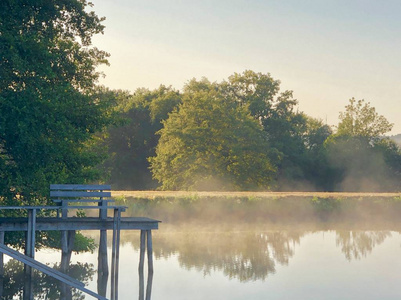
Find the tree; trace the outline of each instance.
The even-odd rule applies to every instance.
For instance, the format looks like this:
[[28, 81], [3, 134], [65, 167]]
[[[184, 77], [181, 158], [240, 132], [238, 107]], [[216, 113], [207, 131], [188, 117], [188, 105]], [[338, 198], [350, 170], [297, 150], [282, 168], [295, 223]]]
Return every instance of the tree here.
[[327, 154], [324, 145], [325, 141], [332, 135], [332, 130], [330, 126], [326, 125], [320, 120], [306, 116], [306, 123], [305, 130], [302, 134], [302, 139], [305, 147], [303, 153], [303, 163], [302, 168], [304, 176], [304, 180], [305, 184], [304, 189], [322, 190], [326, 191], [332, 188], [330, 180], [331, 173], [332, 171], [327, 160]]
[[377, 113], [374, 107], [371, 107], [369, 102], [367, 103], [363, 100], [355, 100], [355, 98], [351, 98], [348, 105], [345, 108], [345, 112], [341, 112], [339, 116], [340, 121], [337, 133], [339, 135], [344, 135], [361, 137], [365, 137], [369, 139], [375, 139], [380, 137], [386, 133], [390, 132], [393, 126], [385, 117]]
[[107, 63], [107, 53], [91, 46], [91, 39], [93, 35], [103, 32], [102, 19], [93, 12], [86, 12], [89, 5], [85, 0], [46, 0], [40, 1], [18, 0], [5, 0], [0, 2], [0, 175], [0, 193], [4, 200], [32, 203], [48, 194], [49, 183], [76, 183], [93, 180], [98, 177], [93, 167], [100, 162], [101, 156], [91, 150], [93, 134], [113, 122], [113, 116], [110, 108], [112, 103], [104, 100], [96, 93], [95, 84], [99, 75], [95, 68], [100, 64]]
[[[312, 155], [319, 153], [319, 166], [325, 162], [321, 151], [324, 140], [317, 136], [322, 133], [324, 138], [331, 134], [330, 128], [320, 122], [314, 121], [305, 114], [297, 110], [298, 101], [293, 98], [293, 92], [288, 90], [280, 92], [280, 81], [272, 78], [270, 74], [257, 73], [247, 69], [242, 74], [236, 73], [229, 77], [228, 81], [219, 85], [222, 93], [236, 101], [239, 105], [248, 107], [253, 117], [260, 122], [269, 140], [270, 152], [275, 152], [272, 163], [277, 166], [276, 180], [280, 189], [322, 189], [323, 180], [320, 172], [312, 169], [311, 165], [318, 166]], [[319, 124], [319, 128], [311, 129], [312, 122], [315, 127]], [[316, 143], [313, 147], [311, 143]]]
[[375, 108], [362, 100], [356, 101], [353, 97], [345, 108], [345, 112], [341, 112], [339, 116], [340, 120], [337, 133], [331, 136], [326, 140], [325, 145], [329, 166], [332, 171], [330, 180], [333, 184], [332, 188], [335, 190], [348, 191], [385, 191], [398, 190], [400, 186], [401, 174], [401, 151], [395, 143], [382, 135], [391, 130], [392, 126], [385, 117], [377, 114]]
[[152, 179], [152, 175], [149, 169], [149, 165], [148, 158], [155, 155], [155, 149], [160, 137], [155, 133], [162, 128], [161, 121], [167, 119], [168, 115], [181, 101], [181, 97], [180, 93], [172, 88], [161, 85], [159, 88], [152, 91], [145, 89], [137, 89], [133, 96], [127, 92], [123, 92], [119, 91], [116, 97], [118, 103], [117, 110], [120, 116], [124, 121], [120, 126], [110, 127], [104, 140], [103, 144], [108, 150], [108, 157], [102, 166], [110, 173], [110, 181], [113, 186], [119, 189], [153, 189], [157, 187], [157, 182]]
[[273, 79], [270, 74], [257, 73], [250, 70], [246, 70], [241, 74], [235, 73], [228, 78], [228, 82], [224, 82], [220, 85], [224, 93], [229, 97], [237, 102], [241, 105], [247, 105], [251, 115], [258, 119], [265, 119], [269, 114], [271, 110], [276, 96], [280, 89], [280, 81]]
[[214, 85], [204, 79], [200, 82], [193, 80], [184, 88], [183, 103], [170, 114], [168, 119], [163, 122], [164, 127], [159, 131], [160, 139], [156, 149], [156, 156], [150, 158], [151, 167], [154, 177], [162, 184], [161, 188], [174, 190], [181, 189], [200, 190], [270, 188], [275, 170], [270, 161], [268, 153], [269, 148], [265, 136], [260, 125], [249, 113], [248, 108], [239, 106], [231, 99], [223, 96]]

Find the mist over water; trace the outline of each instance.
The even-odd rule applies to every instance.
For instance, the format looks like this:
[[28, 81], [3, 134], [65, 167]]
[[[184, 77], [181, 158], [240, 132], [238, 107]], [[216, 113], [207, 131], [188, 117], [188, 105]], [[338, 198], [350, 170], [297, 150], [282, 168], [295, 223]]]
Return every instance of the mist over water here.
[[[373, 198], [367, 197], [356, 197], [348, 199], [309, 197], [258, 198], [254, 196], [231, 197], [178, 197], [128, 198], [120, 199], [128, 208], [124, 216], [146, 216], [162, 220], [159, 230], [153, 230], [154, 272], [152, 290], [152, 299], [308, 299], [399, 299], [401, 294], [399, 269], [401, 265], [401, 228], [399, 199], [392, 197]], [[135, 299], [139, 293], [140, 277], [138, 273], [139, 253], [139, 231], [124, 231], [121, 236], [119, 299]], [[93, 253], [73, 254], [72, 261], [78, 277], [86, 283], [88, 288], [96, 291], [97, 273], [97, 251]], [[35, 291], [38, 298], [58, 299], [57, 284], [42, 276], [40, 280], [42, 288]], [[61, 253], [51, 250], [43, 250], [35, 254], [38, 260], [49, 263], [58, 263]], [[9, 261], [7, 265], [11, 280], [19, 281], [22, 268]], [[83, 232], [98, 242], [99, 233], [95, 231]], [[10, 294], [15, 293], [22, 285], [8, 286]], [[78, 299], [92, 299], [83, 295], [76, 294]], [[109, 235], [109, 256], [111, 252], [111, 235]]]

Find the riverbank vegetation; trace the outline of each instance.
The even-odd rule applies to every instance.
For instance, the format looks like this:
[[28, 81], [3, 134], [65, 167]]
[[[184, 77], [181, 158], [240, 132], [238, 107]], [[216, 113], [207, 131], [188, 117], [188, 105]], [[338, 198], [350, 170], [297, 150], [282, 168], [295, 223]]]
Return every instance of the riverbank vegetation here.
[[131, 216], [146, 216], [161, 220], [165, 223], [163, 227], [167, 230], [169, 225], [176, 226], [180, 224], [189, 224], [215, 227], [217, 223], [219, 227], [228, 224], [230, 228], [246, 228], [246, 224], [269, 223], [273, 229], [275, 222], [281, 226], [287, 224], [291, 227], [295, 224], [302, 225], [320, 226], [334, 224], [352, 228], [355, 224], [368, 230], [372, 226], [382, 226], [387, 229], [392, 228], [399, 228], [399, 217], [401, 213], [401, 198], [399, 193], [382, 193], [378, 194], [358, 193], [270, 193], [241, 192], [235, 193], [224, 192], [220, 193], [216, 192], [179, 192], [175, 196], [173, 192], [119, 191], [113, 193], [113, 197], [117, 199], [117, 203], [128, 207], [127, 214]]
[[181, 91], [162, 84], [155, 90], [141, 88], [133, 92], [107, 89], [96, 84], [100, 75], [96, 67], [107, 62], [108, 54], [92, 45], [92, 37], [104, 31], [103, 19], [91, 11], [91, 4], [83, 0], [31, 2], [6, 0], [0, 3], [0, 190], [2, 204], [43, 204], [47, 202], [50, 183], [77, 183], [107, 181], [113, 185], [113, 189], [140, 190], [146, 189], [179, 190], [252, 190], [276, 191], [299, 190], [334, 191], [399, 191], [401, 179], [401, 153], [399, 147], [385, 136], [393, 126], [367, 102], [352, 98], [339, 117], [340, 121], [335, 129], [299, 110], [298, 101], [290, 90], [280, 90], [280, 81], [268, 73], [255, 72], [251, 70], [233, 74], [221, 82], [211, 82], [206, 78], [189, 80]]

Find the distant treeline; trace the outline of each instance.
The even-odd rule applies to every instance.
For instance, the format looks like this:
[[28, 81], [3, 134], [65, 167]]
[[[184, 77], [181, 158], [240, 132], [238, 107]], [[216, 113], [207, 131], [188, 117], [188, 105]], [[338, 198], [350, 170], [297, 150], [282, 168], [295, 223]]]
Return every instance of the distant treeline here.
[[332, 128], [320, 120], [312, 118], [299, 110], [291, 91], [280, 91], [280, 81], [273, 79], [270, 74], [257, 73], [249, 70], [240, 74], [235, 73], [223, 82], [210, 82], [207, 78], [190, 80], [181, 91], [162, 85], [156, 90], [140, 89], [133, 92], [102, 89], [103, 96], [115, 103], [115, 111], [120, 117], [119, 124], [108, 129], [106, 134], [101, 137], [101, 146], [108, 149], [108, 157], [101, 167], [108, 175], [114, 189], [137, 190], [150, 189], [181, 190], [300, 190], [337, 191], [394, 191], [400, 189], [401, 169], [401, 152], [396, 143], [383, 136], [392, 129], [392, 125], [367, 102], [351, 98], [344, 111], [340, 112], [338, 126]]

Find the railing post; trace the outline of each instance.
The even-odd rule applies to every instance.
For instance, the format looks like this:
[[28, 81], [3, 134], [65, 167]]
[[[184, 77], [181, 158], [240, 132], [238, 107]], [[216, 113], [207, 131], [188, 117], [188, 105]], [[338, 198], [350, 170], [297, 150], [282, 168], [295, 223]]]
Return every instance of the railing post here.
[[111, 300], [118, 300], [118, 282], [119, 260], [119, 253], [120, 233], [121, 211], [118, 207], [114, 207], [113, 227], [113, 231], [112, 250], [111, 283]]
[[27, 256], [34, 258], [35, 252], [35, 241], [36, 221], [36, 210], [35, 208], [31, 208], [29, 209], [28, 210], [28, 221], [27, 234], [26, 247], [25, 251]]
[[[98, 293], [105, 296], [107, 291], [107, 281], [109, 272], [108, 268], [107, 253], [107, 230], [100, 230], [100, 237], [98, 255], [98, 278], [97, 283]], [[107, 219], [107, 202], [103, 200], [103, 196], [99, 199], [102, 200], [98, 203], [99, 209], [99, 217], [102, 221]]]

